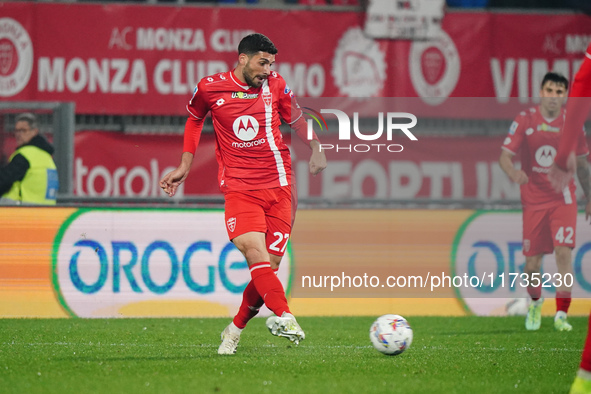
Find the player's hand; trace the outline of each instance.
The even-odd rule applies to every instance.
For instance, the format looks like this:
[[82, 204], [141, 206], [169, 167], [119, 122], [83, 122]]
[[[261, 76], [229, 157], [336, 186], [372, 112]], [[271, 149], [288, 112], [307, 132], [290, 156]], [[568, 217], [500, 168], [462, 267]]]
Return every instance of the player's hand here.
[[162, 189], [166, 193], [172, 198], [175, 194], [178, 187], [184, 182], [187, 177], [191, 167], [193, 159], [193, 154], [188, 152], [183, 152], [181, 159], [181, 162], [177, 168], [167, 174], [160, 180], [159, 184]]
[[574, 175], [576, 167], [576, 161], [574, 153], [571, 153], [568, 158], [566, 163], [567, 167], [566, 171], [560, 168], [556, 164], [552, 164], [552, 165], [549, 171], [548, 176], [549, 180], [553, 187], [557, 192], [561, 191], [567, 186]]
[[311, 141], [312, 153], [309, 163], [309, 170], [312, 175], [316, 175], [326, 168], [327, 162], [326, 156], [323, 150], [321, 150], [320, 144], [316, 141]]
[[519, 170], [515, 169], [511, 172], [510, 176], [511, 180], [516, 183], [520, 185], [522, 185], [528, 183], [528, 177], [526, 173], [522, 170]]
[[184, 181], [187, 178], [189, 171], [179, 167], [172, 171], [167, 174], [161, 179], [159, 183], [164, 192], [168, 194], [169, 197], [173, 197], [175, 194], [178, 188]]

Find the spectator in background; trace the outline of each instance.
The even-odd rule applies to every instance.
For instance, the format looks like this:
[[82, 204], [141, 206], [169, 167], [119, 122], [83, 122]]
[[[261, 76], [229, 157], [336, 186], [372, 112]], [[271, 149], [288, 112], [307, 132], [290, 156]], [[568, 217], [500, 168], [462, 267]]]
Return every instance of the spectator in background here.
[[13, 205], [22, 204], [55, 205], [58, 186], [58, 179], [55, 162], [52, 157], [54, 150], [53, 146], [40, 134], [36, 117], [30, 113], [24, 113], [16, 117], [15, 134], [18, 149], [10, 156], [8, 164], [0, 169], [0, 203]]

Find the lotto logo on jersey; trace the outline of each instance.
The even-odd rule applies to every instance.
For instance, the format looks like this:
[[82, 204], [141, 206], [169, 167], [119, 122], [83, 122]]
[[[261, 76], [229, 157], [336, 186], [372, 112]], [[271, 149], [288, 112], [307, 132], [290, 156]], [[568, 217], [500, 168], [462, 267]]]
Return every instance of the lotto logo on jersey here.
[[253, 117], [248, 115], [244, 115], [237, 118], [233, 123], [233, 130], [236, 136], [243, 141], [250, 141], [254, 139], [257, 135], [259, 130], [259, 124], [257, 120]]
[[537, 149], [535, 154], [536, 162], [542, 167], [550, 167], [552, 164], [556, 155], [556, 149], [552, 146], [548, 145], [544, 145]]

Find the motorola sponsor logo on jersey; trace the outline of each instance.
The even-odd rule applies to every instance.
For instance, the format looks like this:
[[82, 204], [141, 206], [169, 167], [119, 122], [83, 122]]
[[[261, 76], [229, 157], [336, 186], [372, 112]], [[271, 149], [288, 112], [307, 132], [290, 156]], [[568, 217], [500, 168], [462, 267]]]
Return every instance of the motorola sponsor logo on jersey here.
[[231, 147], [240, 148], [249, 148], [253, 147], [258, 146], [265, 143], [267, 139], [262, 138], [254, 140], [258, 134], [259, 130], [259, 124], [257, 120], [253, 117], [249, 115], [243, 115], [235, 119], [233, 123], [233, 129], [234, 133], [242, 142], [233, 142]]
[[[397, 112], [378, 113], [378, 130], [372, 134], [366, 134], [361, 132], [359, 128], [359, 112], [353, 112], [353, 128], [354, 138], [363, 141], [376, 141], [380, 139], [384, 133], [384, 119], [386, 119], [386, 141], [392, 141], [393, 137], [393, 131], [398, 130], [402, 131], [406, 137], [412, 141], [418, 140], [409, 129], [413, 127], [417, 124], [417, 117], [411, 113]], [[368, 143], [360, 143], [356, 144], [320, 144], [320, 150], [334, 150], [337, 152], [355, 152], [359, 153], [374, 152], [388, 152], [395, 153], [402, 152], [404, 148], [402, 144]], [[345, 112], [335, 109], [321, 109], [320, 114], [332, 114], [337, 117], [340, 141], [352, 141], [351, 128], [351, 120]], [[313, 123], [312, 119], [307, 119], [307, 139], [313, 140]], [[397, 120], [405, 119], [410, 122], [397, 123]]]
[[532, 169], [534, 172], [543, 173], [548, 173], [550, 167], [553, 163], [556, 155], [556, 150], [553, 146], [547, 145], [543, 145], [537, 149], [535, 155], [536, 161], [539, 166], [533, 166]]

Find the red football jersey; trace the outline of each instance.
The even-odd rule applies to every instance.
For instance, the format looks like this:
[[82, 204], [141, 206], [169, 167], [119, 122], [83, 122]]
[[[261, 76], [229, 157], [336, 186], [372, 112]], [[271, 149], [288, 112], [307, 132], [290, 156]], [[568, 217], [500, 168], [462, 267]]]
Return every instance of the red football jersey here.
[[[289, 150], [279, 129], [281, 122], [280, 117], [291, 125], [303, 115], [298, 105], [292, 106], [293, 94], [283, 78], [273, 71], [260, 87], [256, 88], [245, 85], [236, 78], [232, 71], [203, 78], [199, 83], [187, 107], [191, 116], [197, 119], [203, 119], [210, 110], [216, 138], [216, 154], [219, 167], [218, 179], [221, 191], [256, 190], [291, 185], [291, 160]], [[197, 142], [193, 145], [185, 146], [185, 150], [194, 153]]]
[[[555, 192], [550, 183], [547, 174], [555, 158], [564, 122], [564, 108], [556, 119], [549, 121], [544, 118], [537, 107], [520, 113], [513, 122], [502, 148], [514, 154], [521, 152], [521, 168], [527, 175], [529, 179], [528, 183], [520, 186], [522, 205], [531, 207], [543, 209], [560, 204], [567, 204], [576, 203], [574, 192], [576, 187], [574, 180], [561, 192]], [[576, 152], [577, 156], [587, 156], [589, 152], [583, 131], [578, 141]]]

